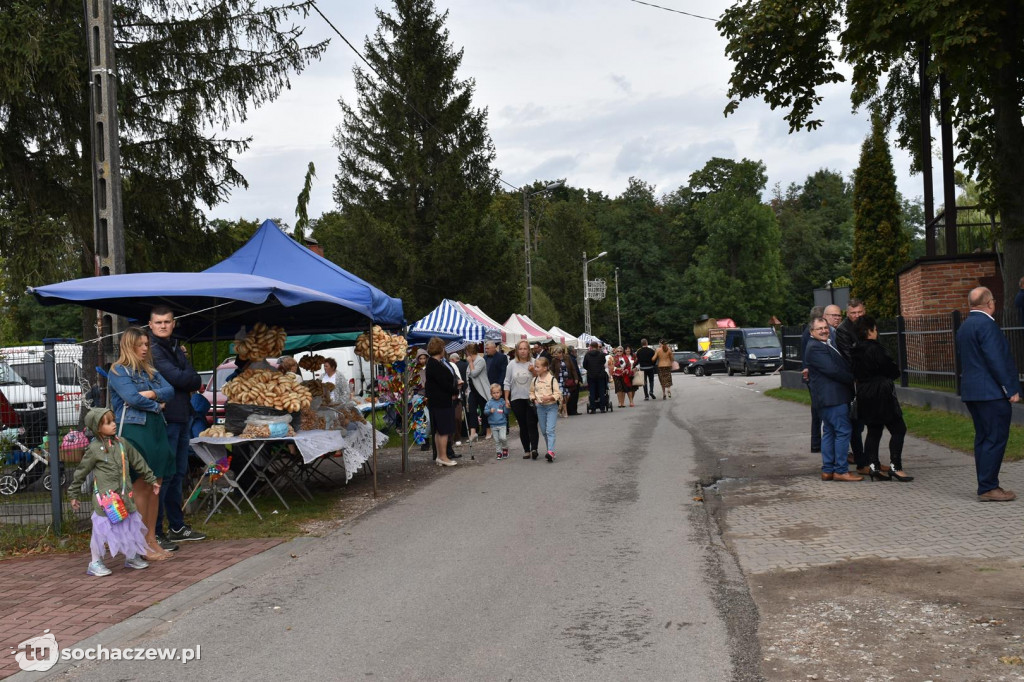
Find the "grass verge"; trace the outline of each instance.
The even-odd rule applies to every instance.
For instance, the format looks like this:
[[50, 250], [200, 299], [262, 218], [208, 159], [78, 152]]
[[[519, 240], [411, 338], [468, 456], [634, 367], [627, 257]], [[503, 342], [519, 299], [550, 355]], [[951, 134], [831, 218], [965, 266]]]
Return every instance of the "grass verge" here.
[[[903, 405], [902, 407], [909, 434], [928, 441], [970, 454], [973, 453], [974, 429], [972, 421], [969, 417], [940, 410], [935, 410], [913, 406]], [[1005, 460], [1014, 461], [1024, 459], [1024, 427], [1011, 424], [1009, 439], [1005, 455]], [[810, 405], [810, 395], [808, 391], [799, 389], [774, 388], [765, 391], [765, 395], [773, 398]]]

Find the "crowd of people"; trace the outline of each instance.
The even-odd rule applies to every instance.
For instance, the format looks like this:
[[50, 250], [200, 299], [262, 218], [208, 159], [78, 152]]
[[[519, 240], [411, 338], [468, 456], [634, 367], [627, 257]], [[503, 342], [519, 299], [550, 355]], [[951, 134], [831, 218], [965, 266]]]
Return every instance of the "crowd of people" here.
[[[867, 313], [863, 300], [850, 299], [844, 318], [839, 305], [812, 308], [802, 343], [804, 380], [808, 382], [812, 400], [811, 451], [822, 453], [822, 481], [889, 480], [907, 483], [914, 480], [903, 467], [903, 450], [907, 428], [894, 383], [901, 377], [898, 365], [878, 339], [877, 321]], [[1012, 501], [1017, 495], [1000, 487], [998, 476], [1008, 440], [1012, 404], [1020, 401], [1020, 383], [1008, 342], [992, 317], [997, 305], [991, 290], [980, 286], [968, 293], [969, 314], [957, 332], [956, 341], [961, 383], [961, 396], [975, 424], [974, 449], [979, 501]], [[889, 431], [889, 464], [883, 465], [878, 454], [883, 431]]]
[[433, 457], [438, 466], [455, 466], [460, 455], [455, 449], [465, 439], [471, 444], [481, 440], [493, 439], [496, 459], [508, 459], [508, 418], [515, 416], [524, 459], [540, 459], [542, 436], [544, 458], [548, 463], [556, 460], [556, 431], [558, 419], [577, 415], [584, 378], [589, 393], [587, 412], [604, 411], [609, 408], [609, 386], [614, 392], [620, 408], [635, 407], [635, 396], [642, 387], [645, 400], [656, 400], [654, 377], [658, 372], [663, 400], [671, 398], [673, 352], [664, 340], [654, 350], [644, 338], [635, 354], [629, 346], [615, 348], [607, 354], [598, 342], [592, 342], [581, 360], [577, 359], [577, 349], [553, 343], [546, 346], [521, 340], [506, 356], [494, 341], [467, 345], [463, 355], [454, 352], [445, 357], [445, 342], [435, 337], [416, 353], [417, 389], [427, 400], [432, 439], [421, 448], [433, 450]]

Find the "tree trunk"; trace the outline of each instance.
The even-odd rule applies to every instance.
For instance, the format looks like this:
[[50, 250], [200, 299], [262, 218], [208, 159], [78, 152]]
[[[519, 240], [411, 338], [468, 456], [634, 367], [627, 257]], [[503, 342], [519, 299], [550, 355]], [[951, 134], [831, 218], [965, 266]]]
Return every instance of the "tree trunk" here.
[[1003, 248], [1002, 274], [1004, 293], [1002, 304], [1008, 320], [1016, 320], [1013, 302], [1020, 278], [1024, 275], [1024, 127], [1019, 104], [1021, 100], [1018, 78], [1022, 62], [1019, 44], [1021, 36], [1020, 11], [1015, 7], [1008, 8], [1005, 20], [1000, 26], [999, 39], [1010, 58], [997, 72], [992, 100], [995, 116], [993, 189], [1001, 220]]

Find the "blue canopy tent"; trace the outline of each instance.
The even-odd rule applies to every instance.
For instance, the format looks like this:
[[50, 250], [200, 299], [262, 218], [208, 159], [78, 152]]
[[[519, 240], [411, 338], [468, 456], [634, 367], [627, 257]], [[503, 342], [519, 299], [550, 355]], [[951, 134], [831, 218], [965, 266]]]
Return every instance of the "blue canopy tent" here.
[[340, 328], [365, 329], [373, 313], [368, 306], [304, 287], [259, 276], [233, 273], [168, 273], [154, 272], [83, 278], [28, 289], [42, 305], [75, 304], [94, 308], [135, 320], [147, 321], [152, 307], [162, 304], [171, 307], [179, 321], [175, 331], [192, 341], [231, 338], [242, 325], [252, 326], [259, 321], [284, 327], [289, 333], [308, 334], [336, 330]]
[[[392, 297], [300, 244], [284, 232], [271, 220], [265, 220], [248, 242], [226, 259], [204, 271], [206, 273], [240, 273], [262, 276], [319, 291], [360, 305], [370, 311], [369, 317], [378, 325], [396, 327], [404, 325], [403, 301]], [[332, 326], [327, 324], [324, 331], [344, 331], [346, 326]]]

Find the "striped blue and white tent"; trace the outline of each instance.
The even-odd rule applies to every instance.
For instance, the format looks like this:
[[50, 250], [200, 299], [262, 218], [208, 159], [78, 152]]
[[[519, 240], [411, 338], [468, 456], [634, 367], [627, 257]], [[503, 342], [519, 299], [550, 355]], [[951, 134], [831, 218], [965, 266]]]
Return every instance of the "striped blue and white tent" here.
[[603, 348], [604, 343], [598, 338], [584, 332], [579, 335], [578, 340], [578, 348], [587, 348], [592, 341], [597, 341]]
[[490, 329], [467, 315], [452, 301], [448, 299], [444, 299], [439, 306], [423, 318], [412, 325], [410, 331], [424, 335], [439, 334], [458, 337], [458, 340], [450, 342], [446, 347], [449, 353], [460, 349], [469, 343], [481, 343], [486, 340], [493, 340], [500, 342], [500, 332]]

